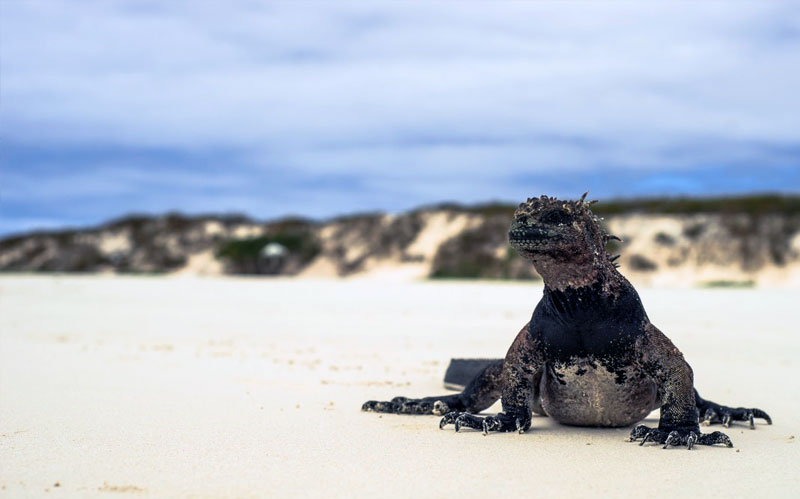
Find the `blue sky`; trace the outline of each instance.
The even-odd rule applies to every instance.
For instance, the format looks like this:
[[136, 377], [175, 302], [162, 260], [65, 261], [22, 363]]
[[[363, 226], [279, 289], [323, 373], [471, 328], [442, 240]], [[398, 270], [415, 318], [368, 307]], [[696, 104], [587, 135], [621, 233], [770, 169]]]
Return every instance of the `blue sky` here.
[[242, 1], [64, 2], [8, 0], [0, 8], [0, 234], [43, 228], [92, 224], [130, 212], [239, 212], [265, 219], [294, 213], [319, 218], [365, 210], [397, 211], [438, 201], [512, 201], [543, 193], [572, 197], [590, 188], [596, 198], [656, 195], [706, 195], [763, 191], [799, 192], [800, 186], [800, 6], [797, 2], [575, 3], [513, 2], [260, 2]]

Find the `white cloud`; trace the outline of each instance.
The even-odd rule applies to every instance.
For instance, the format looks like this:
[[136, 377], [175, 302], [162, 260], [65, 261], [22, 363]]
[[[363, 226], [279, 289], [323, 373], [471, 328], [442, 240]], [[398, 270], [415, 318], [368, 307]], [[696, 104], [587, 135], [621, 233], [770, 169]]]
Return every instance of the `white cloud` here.
[[213, 2], [172, 2], [142, 10], [99, 2], [36, 2], [14, 2], [5, 7], [3, 36], [5, 133], [13, 139], [31, 139], [34, 127], [48, 139], [192, 146], [207, 144], [243, 146], [359, 142], [375, 136], [389, 140], [411, 134], [564, 134], [593, 136], [616, 142], [697, 135], [750, 140], [796, 141], [800, 134], [800, 113], [787, 113], [787, 106], [798, 106], [794, 93], [800, 84], [799, 32], [790, 32], [789, 41], [775, 40], [774, 31], [799, 30], [800, 10], [776, 4], [565, 4], [433, 4], [268, 4], [266, 8]]
[[[256, 171], [289, 176], [356, 175], [367, 185], [412, 193], [458, 173], [462, 193], [494, 185], [487, 197], [508, 193], [507, 179], [516, 175], [557, 171], [593, 171], [606, 166], [668, 170], [753, 161], [764, 167], [786, 167], [785, 155], [776, 159], [770, 150], [800, 145], [800, 9], [795, 2], [610, 3], [322, 2], [59, 2], [40, 0], [2, 3], [0, 113], [3, 139], [9, 143], [48, 147], [112, 147], [207, 151], [227, 150], [247, 160], [228, 176], [244, 178]], [[288, 207], [304, 194], [281, 193]]]

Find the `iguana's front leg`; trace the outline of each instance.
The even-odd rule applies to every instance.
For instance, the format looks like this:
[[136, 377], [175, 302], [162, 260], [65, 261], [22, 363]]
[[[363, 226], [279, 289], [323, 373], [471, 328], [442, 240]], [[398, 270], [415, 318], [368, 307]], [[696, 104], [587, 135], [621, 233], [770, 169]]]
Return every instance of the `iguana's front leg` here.
[[367, 401], [362, 406], [363, 411], [403, 414], [424, 414], [443, 415], [452, 411], [479, 412], [487, 408], [497, 401], [500, 396], [500, 385], [503, 361], [499, 360], [488, 365], [472, 379], [461, 393], [446, 395], [418, 398], [396, 397], [389, 401]]
[[685, 445], [690, 449], [696, 444], [710, 445], [721, 443], [729, 447], [733, 446], [729, 437], [720, 431], [702, 435], [699, 428], [693, 383], [693, 374], [691, 368], [684, 359], [682, 354], [667, 337], [648, 321], [644, 325], [644, 335], [637, 340], [635, 353], [638, 362], [646, 374], [656, 382], [661, 396], [661, 414], [658, 429], [651, 429], [644, 425], [637, 426], [631, 433], [631, 441], [641, 438], [641, 445], [647, 442], [662, 443], [665, 449], [670, 446]]
[[440, 423], [440, 429], [449, 424], [454, 424], [457, 432], [463, 427], [482, 430], [485, 436], [489, 431], [498, 431], [502, 432], [517, 431], [521, 433], [530, 429], [531, 420], [533, 389], [533, 383], [537, 372], [544, 366], [544, 356], [540, 341], [532, 336], [527, 326], [520, 331], [508, 352], [503, 362], [501, 383], [502, 387], [502, 401], [503, 411], [495, 416], [482, 417], [456, 411], [445, 414]]

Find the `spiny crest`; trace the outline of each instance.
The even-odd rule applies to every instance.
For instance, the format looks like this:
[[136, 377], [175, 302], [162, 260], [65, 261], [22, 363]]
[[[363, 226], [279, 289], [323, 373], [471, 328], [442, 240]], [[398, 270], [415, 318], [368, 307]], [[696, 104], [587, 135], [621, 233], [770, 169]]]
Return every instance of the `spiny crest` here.
[[[537, 198], [528, 198], [526, 202], [520, 204], [514, 216], [524, 215], [536, 215], [547, 209], [558, 208], [564, 209], [568, 212], [582, 217], [586, 221], [595, 225], [599, 231], [604, 245], [610, 240], [622, 241], [622, 239], [614, 235], [607, 232], [601, 225], [602, 219], [598, 217], [592, 212], [591, 207], [599, 201], [595, 200], [585, 201], [589, 191], [587, 191], [576, 201], [561, 201], [556, 198], [543, 195]], [[612, 257], [608, 255], [613, 263], [619, 256]]]
[[571, 214], [588, 217], [588, 220], [600, 224], [600, 219], [593, 214], [590, 207], [597, 202], [597, 200], [585, 201], [588, 191], [587, 191], [576, 201], [567, 201], [556, 198], [543, 195], [537, 198], [528, 198], [526, 202], [520, 204], [514, 215], [519, 215], [524, 214], [533, 215], [549, 208], [561, 208]]

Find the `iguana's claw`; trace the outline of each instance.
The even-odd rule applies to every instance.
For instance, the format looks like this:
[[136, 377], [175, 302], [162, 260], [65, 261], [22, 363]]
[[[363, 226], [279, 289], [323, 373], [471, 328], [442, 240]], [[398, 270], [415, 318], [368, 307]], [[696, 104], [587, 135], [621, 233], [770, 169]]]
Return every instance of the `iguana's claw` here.
[[455, 418], [461, 413], [460, 413], [456, 411], [445, 414], [440, 421], [439, 426], [440, 429], [443, 429], [447, 424], [451, 424], [455, 422]]
[[706, 426], [717, 423], [721, 423], [725, 428], [729, 427], [732, 421], [748, 421], [751, 429], [755, 429], [754, 418], [764, 419], [767, 423], [771, 425], [772, 421], [769, 415], [765, 412], [756, 408], [733, 408], [720, 406], [720, 412], [712, 408], [707, 409], [704, 414], [702, 424]]
[[453, 411], [444, 415], [440, 421], [439, 428], [442, 429], [448, 424], [454, 424], [456, 433], [460, 431], [461, 427], [466, 427], [479, 430], [484, 428], [484, 418], [479, 417], [474, 415], [457, 411]]
[[[691, 450], [696, 443], [698, 442], [699, 438], [698, 434], [693, 432], [691, 432], [687, 439], [687, 450]], [[732, 447], [732, 444], [729, 439], [728, 442]]]
[[391, 413], [399, 412], [401, 405], [409, 401], [409, 399], [405, 397], [396, 397], [389, 401], [367, 401], [362, 406], [362, 411], [374, 412]]
[[640, 447], [647, 442], [664, 444], [664, 450], [670, 446], [686, 446], [690, 451], [695, 444], [708, 445], [723, 444], [727, 447], [734, 447], [729, 437], [723, 433], [718, 431], [708, 434], [702, 434], [692, 430], [675, 430], [669, 431], [658, 429], [651, 429], [644, 425], [639, 425], [633, 429], [630, 435], [630, 441], [635, 441], [641, 438]]
[[395, 406], [392, 402], [388, 401], [368, 401], [363, 404], [361, 409], [362, 411], [371, 412], [392, 413], [396, 412]]
[[456, 433], [463, 427], [466, 427], [482, 431], [485, 436], [491, 431], [507, 432], [514, 431], [522, 433], [528, 430], [530, 426], [530, 418], [518, 417], [512, 419], [512, 416], [501, 413], [496, 416], [479, 417], [471, 414], [454, 411], [444, 415], [440, 421], [439, 425], [440, 429], [444, 428], [447, 424], [454, 424]]

